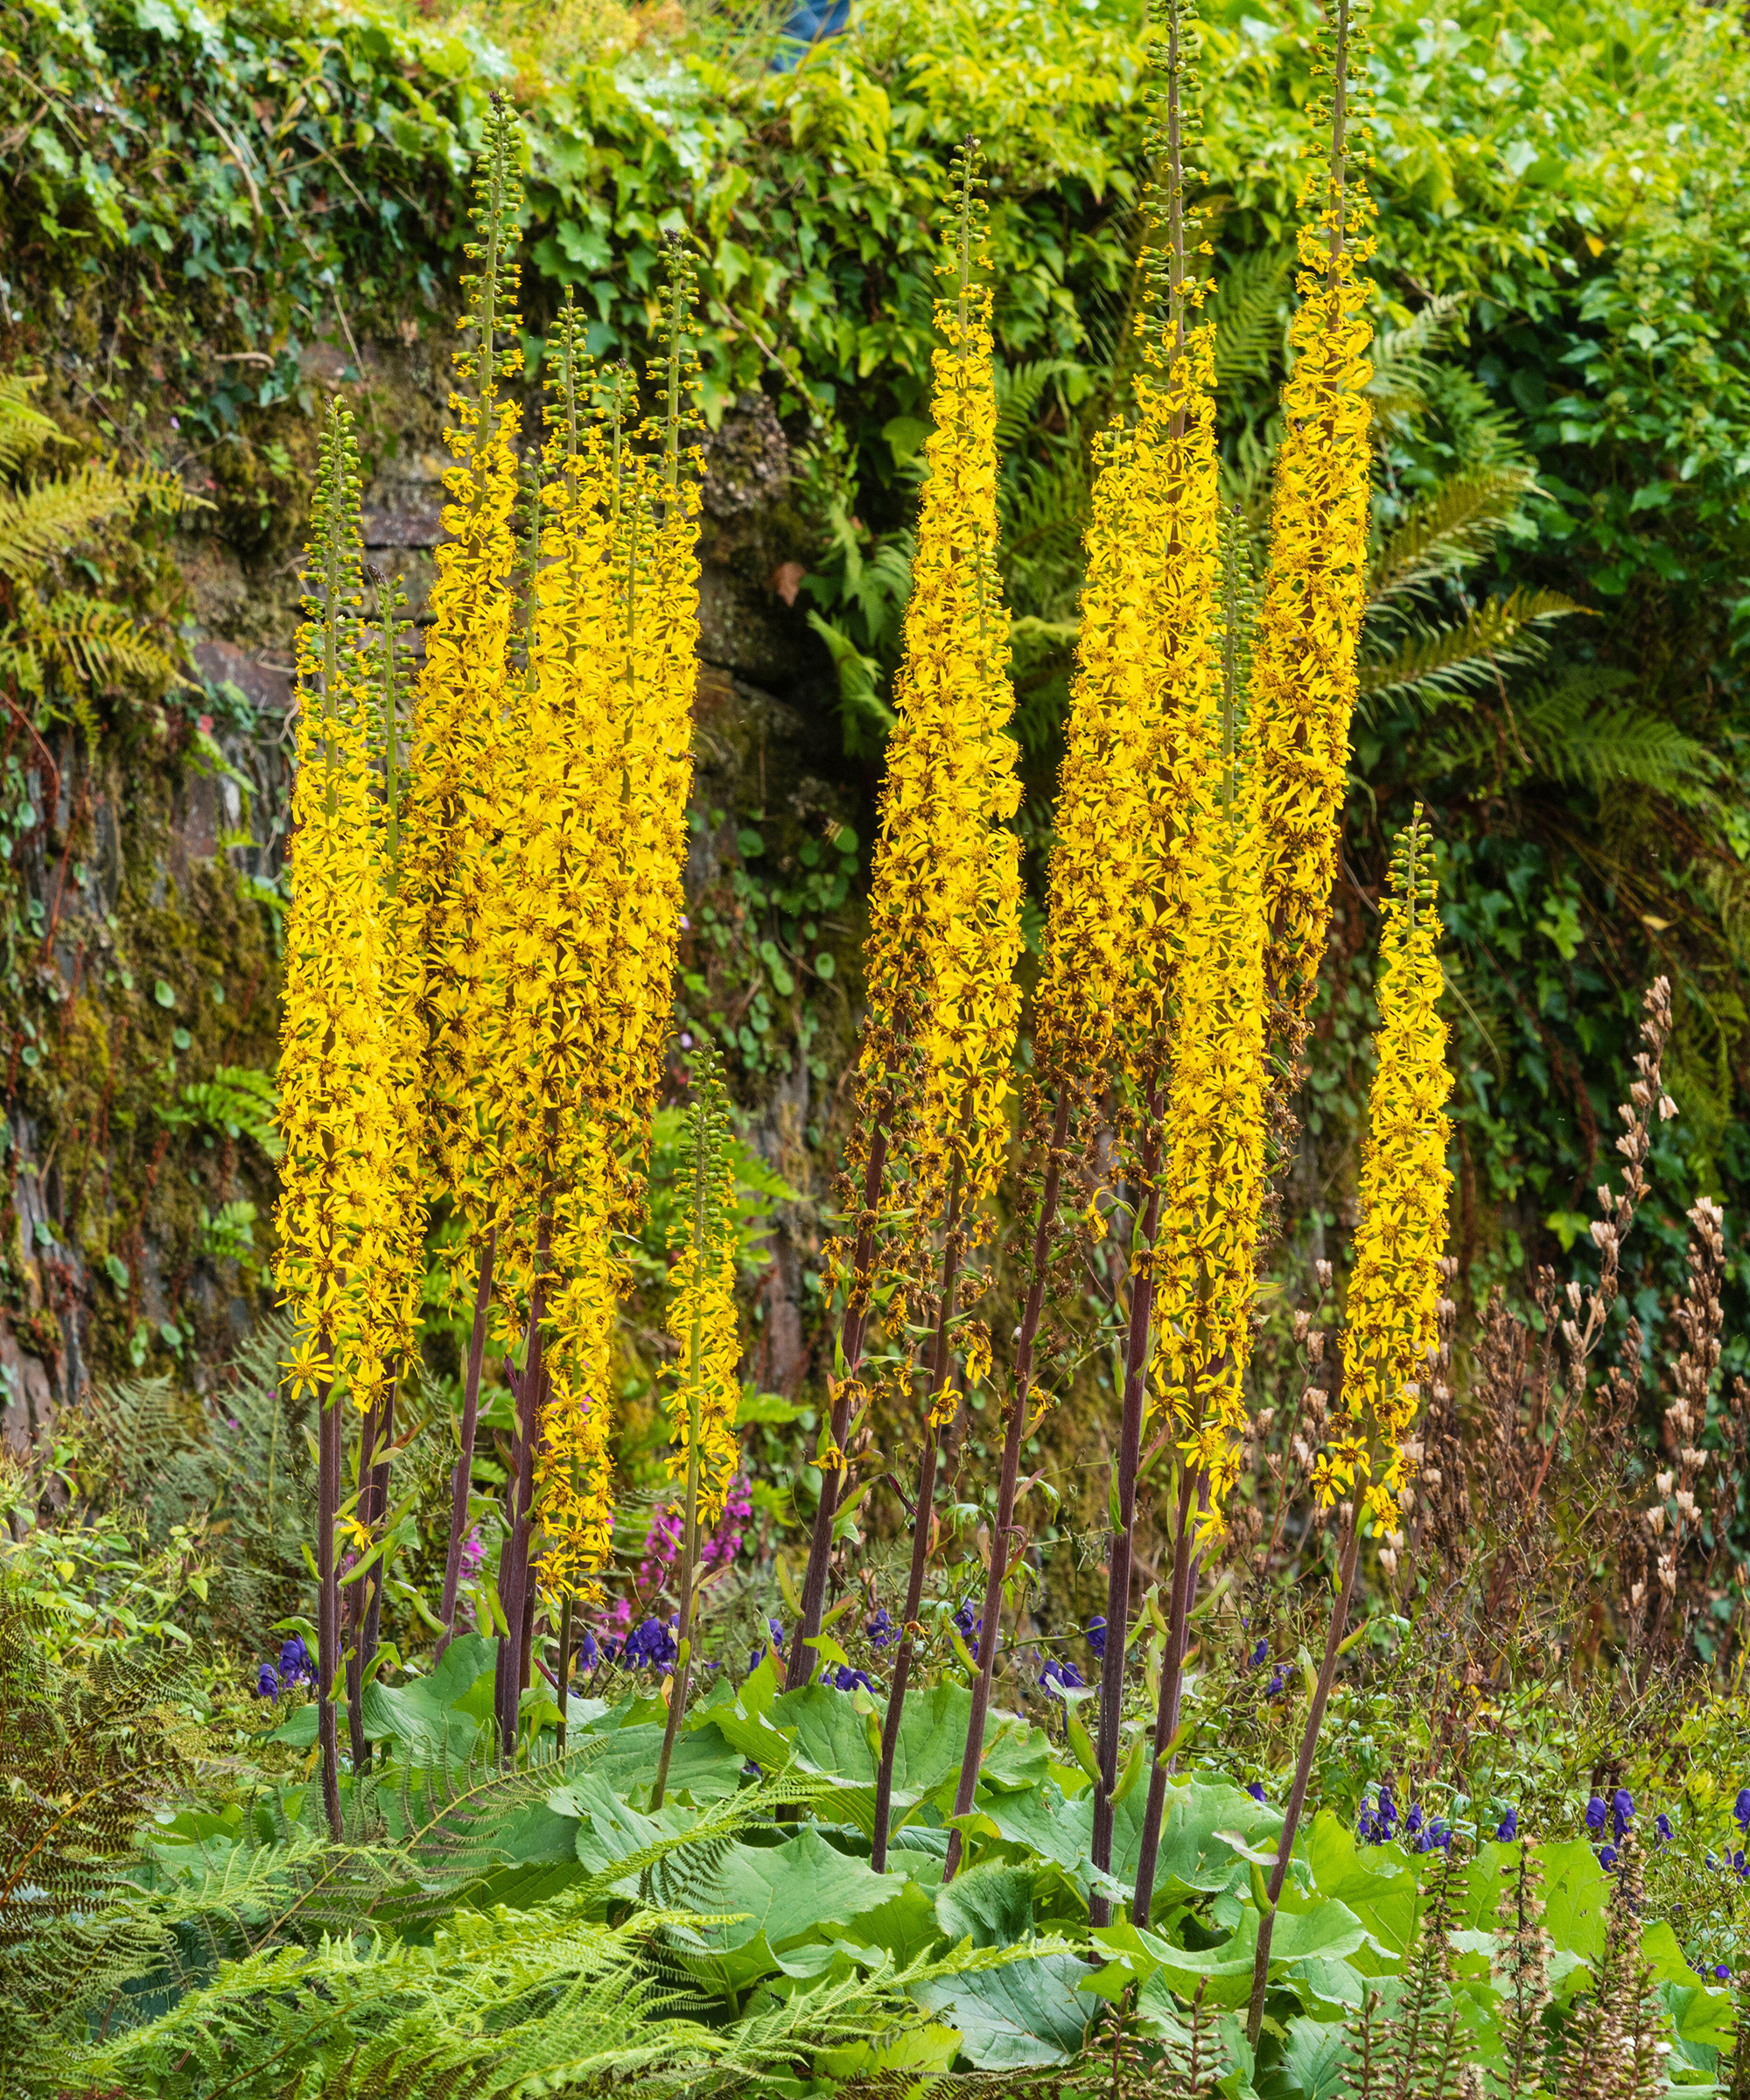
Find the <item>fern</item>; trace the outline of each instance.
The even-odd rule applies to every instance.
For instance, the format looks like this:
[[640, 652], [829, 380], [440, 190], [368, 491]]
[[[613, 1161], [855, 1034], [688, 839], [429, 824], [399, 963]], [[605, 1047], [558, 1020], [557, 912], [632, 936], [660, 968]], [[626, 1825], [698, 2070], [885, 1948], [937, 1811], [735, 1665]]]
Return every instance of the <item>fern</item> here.
[[60, 439], [61, 433], [53, 420], [33, 405], [33, 396], [44, 384], [44, 374], [0, 376], [0, 471], [13, 471], [48, 444]]
[[1706, 796], [1718, 764], [1707, 749], [1663, 717], [1623, 696], [1630, 681], [1623, 673], [1584, 668], [1496, 713], [1482, 716], [1452, 732], [1427, 753], [1431, 770], [1445, 774], [1494, 771], [1509, 786], [1535, 780], [1582, 788], [1600, 796], [1628, 785], [1687, 804]]
[[1032, 360], [1012, 366], [998, 365], [994, 374], [997, 405], [996, 442], [999, 458], [1018, 451], [1033, 437], [1039, 419], [1040, 404], [1052, 382], [1079, 372], [1082, 368], [1072, 360], [1054, 358]]
[[1378, 646], [1376, 634], [1367, 635], [1368, 651], [1357, 668], [1362, 701], [1414, 700], [1429, 708], [1454, 696], [1501, 688], [1502, 670], [1536, 660], [1545, 649], [1544, 630], [1557, 620], [1585, 610], [1558, 592], [1518, 589], [1503, 598], [1488, 598], [1457, 621], [1438, 624], [1419, 620], [1395, 623], [1409, 631], [1389, 654], [1372, 654]]
[[1247, 381], [1267, 381], [1282, 357], [1285, 324], [1285, 294], [1296, 259], [1292, 248], [1282, 247], [1251, 250], [1223, 264], [1205, 315], [1215, 326], [1215, 360], [1218, 396], [1229, 394]]
[[1536, 484], [1529, 467], [1513, 464], [1452, 475], [1413, 505], [1375, 556], [1368, 584], [1368, 603], [1375, 606], [1396, 597], [1419, 592], [1440, 579], [1456, 576], [1489, 550]]

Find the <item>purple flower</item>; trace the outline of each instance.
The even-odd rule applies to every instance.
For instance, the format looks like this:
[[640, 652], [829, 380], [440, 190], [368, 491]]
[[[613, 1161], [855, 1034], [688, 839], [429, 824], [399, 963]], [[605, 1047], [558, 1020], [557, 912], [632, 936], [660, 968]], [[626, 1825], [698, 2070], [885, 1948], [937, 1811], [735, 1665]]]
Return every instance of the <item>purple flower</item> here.
[[578, 1667], [578, 1675], [588, 1675], [595, 1670], [601, 1659], [601, 1648], [592, 1631], [585, 1628], [579, 1644]]
[[1509, 1843], [1515, 1841], [1518, 1836], [1516, 1807], [1509, 1806], [1504, 1813], [1495, 1834], [1497, 1843]]
[[878, 1650], [890, 1646], [897, 1635], [889, 1614], [885, 1607], [879, 1607], [865, 1622], [865, 1634], [872, 1646]]
[[1625, 1788], [1618, 1788], [1614, 1795], [1612, 1803], [1613, 1835], [1619, 1844], [1625, 1835], [1634, 1813], [1634, 1805], [1632, 1795]]
[[1378, 1816], [1384, 1836], [1391, 1836], [1398, 1819], [1398, 1810], [1390, 1785], [1382, 1782], [1379, 1790]]
[[665, 1621], [652, 1618], [647, 1620], [628, 1636], [624, 1648], [624, 1659], [628, 1666], [668, 1670], [676, 1661], [678, 1652], [673, 1620]]
[[777, 1617], [769, 1617], [767, 1622], [774, 1648], [780, 1652], [784, 1648], [785, 1631], [781, 1622]]
[[1750, 1875], [1750, 1865], [1746, 1865], [1746, 1852], [1740, 1849], [1732, 1853], [1730, 1865], [1741, 1881]]
[[317, 1683], [317, 1670], [301, 1635], [294, 1634], [285, 1640], [281, 1649], [278, 1668], [279, 1679], [284, 1687], [289, 1688], [300, 1682], [313, 1685]]
[[1267, 1640], [1260, 1638], [1242, 1666], [1242, 1670], [1261, 1667], [1267, 1659], [1269, 1651]]
[[969, 1648], [973, 1647], [981, 1634], [983, 1622], [982, 1614], [975, 1619], [970, 1600], [962, 1603], [953, 1615], [952, 1622], [962, 1640]]
[[1278, 1662], [1266, 1689], [1265, 1697], [1272, 1700], [1284, 1696], [1287, 1689], [1287, 1673], [1286, 1665]]
[[259, 1669], [256, 1689], [257, 1698], [274, 1701], [279, 1696], [280, 1684], [273, 1666], [270, 1662], [263, 1662]]
[[871, 1677], [863, 1670], [842, 1664], [836, 1667], [832, 1680], [834, 1686], [841, 1691], [849, 1692], [859, 1687], [872, 1692], [875, 1688]]
[[460, 1547], [458, 1562], [460, 1572], [464, 1578], [472, 1579], [478, 1572], [485, 1558], [486, 1550], [477, 1525], [469, 1533]]
[[1606, 1820], [1607, 1811], [1602, 1798], [1594, 1793], [1589, 1799], [1584, 1813], [1585, 1825], [1588, 1832], [1595, 1838], [1602, 1832]]
[[1613, 1870], [1616, 1865], [1620, 1857], [1618, 1847], [1613, 1844], [1607, 1843], [1600, 1849], [1598, 1856], [1600, 1866], [1607, 1872]]
[[1668, 1815], [1662, 1812], [1655, 1818], [1656, 1843], [1663, 1844], [1673, 1842], [1675, 1833]]
[[[1451, 1842], [1451, 1830], [1444, 1822], [1434, 1818], [1418, 1838], [1413, 1849], [1418, 1853], [1426, 1853], [1432, 1850], [1449, 1848]], [[1412, 1816], [1418, 1815], [1419, 1811], [1412, 1810]]]
[[1721, 1963], [1714, 1965], [1712, 1972], [1714, 1978], [1719, 1981], [1730, 1981], [1732, 1972], [1727, 1964]]
[[[690, 1032], [682, 1031], [679, 1039], [682, 1050], [690, 1050], [694, 1044], [694, 1040]], [[682, 923], [683, 931], [686, 928], [687, 923], [683, 916]]]
[[1265, 1794], [1262, 1783], [1256, 1781], [1248, 1784], [1244, 1791], [1262, 1805], [1265, 1801]]
[[1103, 1615], [1096, 1614], [1090, 1618], [1085, 1629], [1087, 1642], [1093, 1654], [1096, 1658], [1103, 1660], [1106, 1645], [1107, 1622]]
[[1059, 1697], [1063, 1689], [1084, 1689], [1084, 1681], [1074, 1662], [1052, 1657], [1047, 1659], [1040, 1674], [1039, 1683], [1050, 1697]]
[[1750, 1831], [1750, 1786], [1739, 1791], [1732, 1813], [1734, 1820], [1746, 1831]]

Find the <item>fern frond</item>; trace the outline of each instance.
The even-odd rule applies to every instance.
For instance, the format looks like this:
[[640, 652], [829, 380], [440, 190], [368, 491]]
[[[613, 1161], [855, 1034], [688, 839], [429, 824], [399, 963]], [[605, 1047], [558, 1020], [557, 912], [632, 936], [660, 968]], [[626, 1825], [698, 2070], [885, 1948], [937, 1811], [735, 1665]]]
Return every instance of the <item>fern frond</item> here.
[[1454, 575], [1487, 551], [1536, 486], [1530, 467], [1511, 464], [1452, 476], [1414, 504], [1375, 556], [1368, 587], [1369, 606], [1423, 590], [1436, 580]]
[[1363, 654], [1357, 669], [1362, 703], [1412, 699], [1427, 708], [1456, 695], [1486, 690], [1499, 684], [1502, 670], [1536, 660], [1546, 648], [1543, 630], [1559, 620], [1586, 610], [1560, 593], [1521, 589], [1473, 607], [1462, 620], [1441, 625], [1417, 620], [1388, 654]]
[[1292, 247], [1256, 248], [1236, 258], [1218, 273], [1216, 289], [1204, 311], [1215, 327], [1215, 361], [1218, 394], [1226, 394], [1248, 380], [1266, 381], [1282, 357], [1286, 316], [1285, 294], [1296, 258]]
[[17, 581], [36, 578], [52, 557], [83, 540], [97, 527], [119, 515], [141, 510], [168, 512], [181, 507], [184, 494], [175, 475], [156, 472], [124, 472], [108, 461], [92, 461], [66, 474], [0, 493], [0, 572]]
[[121, 677], [167, 680], [176, 676], [176, 665], [158, 642], [122, 608], [108, 601], [70, 593], [60, 593], [46, 600], [22, 599], [18, 611], [19, 626], [41, 657], [94, 682]]
[[62, 438], [55, 421], [33, 405], [32, 397], [44, 383], [44, 374], [0, 376], [0, 471], [9, 471], [22, 464], [47, 444]]
[[996, 441], [999, 458], [1021, 448], [1034, 433], [1040, 401], [1051, 382], [1081, 368], [1069, 360], [1055, 358], [1032, 360], [1012, 366], [997, 365], [994, 373], [997, 413]]
[[1399, 424], [1426, 410], [1431, 394], [1438, 385], [1438, 371], [1431, 354], [1465, 308], [1466, 295], [1445, 292], [1430, 299], [1403, 328], [1378, 330], [1371, 347], [1372, 377], [1367, 390], [1373, 401], [1377, 425]]
[[1704, 799], [1718, 764], [1708, 749], [1662, 717], [1622, 696], [1630, 681], [1620, 672], [1593, 669], [1574, 673], [1559, 683], [1532, 693], [1502, 713], [1465, 724], [1426, 754], [1430, 770], [1446, 774], [1494, 768], [1518, 780], [1536, 779], [1604, 795], [1612, 789], [1630, 785], [1685, 804]]

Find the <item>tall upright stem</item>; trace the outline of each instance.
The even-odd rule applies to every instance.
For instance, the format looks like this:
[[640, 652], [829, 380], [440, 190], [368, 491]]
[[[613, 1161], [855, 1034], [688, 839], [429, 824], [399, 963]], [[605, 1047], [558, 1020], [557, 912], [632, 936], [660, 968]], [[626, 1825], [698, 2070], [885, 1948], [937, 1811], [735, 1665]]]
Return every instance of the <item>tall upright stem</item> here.
[[1311, 1768], [1339, 1656], [1354, 1581], [1360, 1539], [1359, 1520], [1361, 1500], [1358, 1490], [1345, 1531], [1340, 1558], [1339, 1590], [1331, 1617], [1322, 1665], [1307, 1718], [1295, 1775], [1285, 1811], [1276, 1860], [1266, 1888], [1268, 1908], [1260, 1921], [1248, 2024], [1248, 2037], [1255, 2046], [1261, 2029], [1275, 1908], [1283, 1887], [1309, 1782]]
[[332, 1838], [339, 1843], [342, 1831], [338, 1782], [338, 1736], [334, 1698], [341, 1673], [340, 1617], [335, 1552], [335, 1530], [341, 1480], [343, 1419], [340, 1397], [332, 1389], [318, 1395], [318, 1740], [323, 1801]]
[[508, 1528], [500, 1563], [500, 1597], [506, 1627], [499, 1645], [495, 1698], [503, 1756], [514, 1760], [528, 1631], [528, 1558], [532, 1524], [533, 1473], [545, 1385], [542, 1318], [551, 1215], [544, 1203], [537, 1240], [536, 1277], [531, 1292], [523, 1371], [516, 1387], [518, 1435], [508, 1497]]
[[556, 1736], [556, 1754], [563, 1760], [566, 1750], [573, 1605], [572, 1596], [568, 1589], [562, 1601], [558, 1637], [557, 1673], [557, 1720]]
[[453, 1635], [463, 1546], [466, 1539], [482, 1368], [490, 1306], [496, 1241], [495, 1228], [489, 1231], [480, 1249], [476, 1298], [466, 1364], [458, 1454], [452, 1479], [452, 1506], [440, 1615], [444, 1628], [435, 1652], [439, 1660]]
[[838, 1453], [837, 1464], [822, 1466], [820, 1494], [786, 1675], [787, 1690], [796, 1690], [808, 1684], [816, 1657], [809, 1644], [819, 1634], [823, 1612], [836, 1510], [848, 1454], [844, 1451], [853, 1388], [861, 1362], [873, 1284], [872, 1270], [879, 1197], [888, 1145], [892, 1097], [887, 1094], [878, 1102], [865, 1169], [862, 1207], [858, 1221], [840, 1345], [843, 1372], [831, 1407], [830, 1438]]
[[[348, 1586], [344, 1615], [348, 1629], [346, 1679], [350, 1750], [354, 1773], [363, 1770], [368, 1757], [363, 1729], [361, 1662], [366, 1578], [360, 1576]], [[371, 1522], [371, 1477], [377, 1442], [378, 1408], [372, 1401], [361, 1422], [359, 1450], [357, 1510], [360, 1525], [368, 1527]]]
[[1169, 1768], [1169, 1746], [1178, 1732], [1191, 1603], [1195, 1591], [1200, 1555], [1193, 1550], [1190, 1534], [1194, 1494], [1199, 1508], [1208, 1505], [1208, 1475], [1196, 1476], [1186, 1467], [1182, 1474], [1175, 1521], [1174, 1558], [1160, 1690], [1131, 1916], [1134, 1923], [1148, 1924]]
[[[1033, 1354], [1045, 1298], [1071, 1105], [1070, 1088], [1060, 1083], [1043, 1167], [1039, 1209], [1033, 1233], [1030, 1280], [1018, 1337], [1012, 1395], [1006, 1415], [999, 1482], [970, 1710], [954, 1810], [956, 1816], [966, 1815], [973, 1806], [994, 1675], [1005, 1581], [1013, 1562], [1010, 1545], [1018, 1488], [1019, 1463], [1032, 1383]], [[951, 1879], [957, 1870], [962, 1850], [961, 1833], [956, 1828], [950, 1838], [943, 1879]]]
[[957, 1157], [951, 1170], [947, 1207], [940, 1296], [933, 1343], [917, 1496], [913, 1513], [913, 1546], [900, 1645], [885, 1718], [878, 1774], [871, 1861], [875, 1872], [885, 1872], [890, 1823], [893, 1764], [916, 1640], [916, 1628], [931, 1540], [934, 1495], [940, 1439], [934, 1418], [951, 1359], [949, 1336], [962, 1249], [962, 1166]]
[[[684, 1710], [690, 1680], [692, 1606], [698, 1540], [697, 1510], [698, 1491], [698, 1406], [696, 1383], [689, 1403], [693, 1432], [690, 1444], [681, 1564], [677, 1650], [657, 1776], [651, 1800], [652, 1812], [662, 1805], [673, 1750]], [[696, 1365], [699, 1322], [696, 1312], [694, 1323]]]
[[[1110, 1558], [1096, 1753], [1099, 1776], [1095, 1782], [1091, 1856], [1096, 1868], [1110, 1872], [1114, 1813], [1111, 1798], [1116, 1784], [1133, 1554], [1137, 1474], [1150, 1351], [1153, 1290], [1152, 1256], [1158, 1232], [1160, 1202], [1158, 1178], [1160, 1143], [1159, 1088], [1151, 1086], [1146, 1108], [1148, 1133], [1142, 1151], [1141, 1178], [1149, 1191], [1132, 1243], [1132, 1277], [1120, 1438], [1114, 1479], [1116, 1522]], [[1110, 1901], [1096, 1891], [1090, 1898], [1090, 1922], [1100, 1927], [1110, 1922]]]

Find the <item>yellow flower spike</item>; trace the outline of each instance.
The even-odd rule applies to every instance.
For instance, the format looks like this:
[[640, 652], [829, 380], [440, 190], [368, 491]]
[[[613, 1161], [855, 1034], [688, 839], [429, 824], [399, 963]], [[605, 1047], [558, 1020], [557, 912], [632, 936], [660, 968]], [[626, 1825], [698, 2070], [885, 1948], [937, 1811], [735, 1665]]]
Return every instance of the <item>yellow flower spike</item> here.
[[1362, 1216], [1345, 1306], [1344, 1372], [1340, 1405], [1314, 1481], [1326, 1506], [1358, 1492], [1377, 1526], [1395, 1530], [1404, 1472], [1403, 1443], [1414, 1419], [1438, 1343], [1441, 1277], [1452, 1180], [1446, 1163], [1451, 1077], [1446, 1060], [1446, 1030], [1438, 1011], [1443, 990], [1434, 878], [1426, 868], [1427, 836], [1419, 803], [1410, 824], [1399, 837], [1382, 935], [1376, 1074], [1371, 1088], [1360, 1190]]
[[470, 340], [455, 356], [458, 384], [450, 397], [447, 542], [439, 550], [413, 727], [413, 760], [402, 860], [402, 887], [410, 934], [420, 949], [430, 1144], [439, 1173], [432, 1194], [448, 1195], [467, 1225], [469, 1240], [479, 1238], [490, 1205], [493, 1159], [482, 1119], [486, 1076], [494, 1068], [500, 990], [490, 972], [491, 933], [501, 908], [495, 851], [508, 758], [502, 735], [514, 618], [519, 407], [501, 384], [521, 372], [516, 267], [511, 259], [520, 203], [518, 122], [508, 103], [494, 97], [475, 181], [474, 240], [465, 252], [478, 269], [463, 281], [469, 298], [462, 325]]
[[1253, 724], [1265, 831], [1264, 895], [1270, 931], [1270, 977], [1284, 1037], [1298, 1048], [1325, 948], [1354, 703], [1370, 509], [1370, 331], [1357, 266], [1372, 256], [1370, 202], [1351, 149], [1353, 38], [1347, 0], [1336, 10], [1332, 150], [1323, 169], [1320, 214], [1299, 230], [1299, 303], [1289, 330], [1292, 370], [1283, 392], [1284, 432], [1275, 466], [1270, 547], [1252, 662]]
[[276, 1277], [300, 1335], [287, 1371], [298, 1385], [333, 1384], [362, 1410], [381, 1396], [397, 1337], [381, 1297], [394, 1232], [395, 1066], [380, 900], [385, 864], [382, 819], [374, 787], [372, 692], [356, 609], [363, 596], [359, 474], [350, 411], [332, 402], [324, 435], [313, 539], [306, 555], [307, 594], [297, 650], [299, 709], [283, 1016], [279, 1117], [284, 1140]]
[[[987, 270], [975, 148], [970, 147], [955, 171], [961, 192], [954, 293], [937, 301], [933, 414], [913, 572], [872, 872], [866, 968], [872, 1021], [859, 1061], [864, 1090], [887, 1074], [913, 1100], [908, 1206], [934, 1216], [957, 1165], [964, 1213], [973, 1214], [995, 1186], [1007, 1147], [1009, 1077], [1021, 996], [1013, 974], [1021, 949], [1019, 842], [1008, 825], [1020, 802], [1013, 741], [1006, 731], [1013, 704], [1008, 673], [1008, 624], [997, 572], [996, 410], [988, 287], [974, 277]], [[892, 1057], [896, 1044], [916, 1045], [921, 1068], [903, 1073]]]

